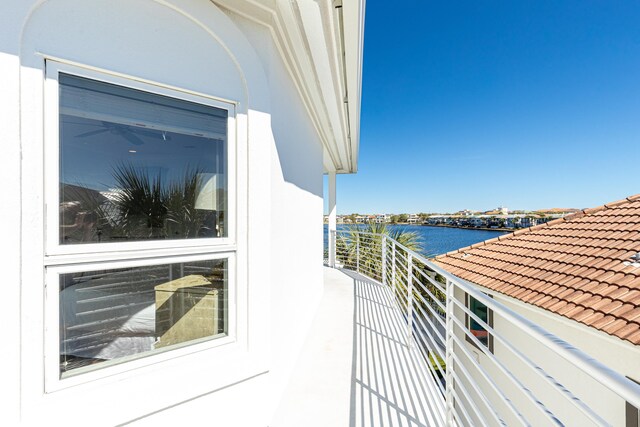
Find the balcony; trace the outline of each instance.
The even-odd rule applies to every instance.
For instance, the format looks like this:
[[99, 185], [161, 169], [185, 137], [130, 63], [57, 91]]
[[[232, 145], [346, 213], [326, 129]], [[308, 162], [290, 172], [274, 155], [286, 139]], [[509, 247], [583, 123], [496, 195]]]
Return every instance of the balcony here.
[[386, 236], [355, 232], [332, 233], [328, 262], [336, 268], [325, 267], [325, 293], [302, 353], [272, 425], [277, 427], [294, 426], [392, 426], [595, 425], [625, 425], [629, 420], [629, 409], [640, 408], [640, 386], [482, 292], [475, 286], [451, 275], [423, 257]]

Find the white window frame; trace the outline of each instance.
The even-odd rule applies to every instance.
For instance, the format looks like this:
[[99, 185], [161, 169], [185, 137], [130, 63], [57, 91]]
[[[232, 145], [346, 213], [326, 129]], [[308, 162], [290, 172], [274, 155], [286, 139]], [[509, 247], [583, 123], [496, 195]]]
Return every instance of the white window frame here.
[[[53, 258], [65, 256], [61, 263], [91, 261], [96, 254], [102, 254], [101, 259], [126, 259], [132, 256], [131, 251], [135, 251], [138, 257], [141, 251], [150, 251], [149, 255], [160, 250], [187, 248], [209, 252], [216, 249], [227, 251], [237, 242], [237, 214], [236, 197], [237, 193], [236, 172], [237, 168], [236, 149], [236, 103], [157, 84], [153, 84], [115, 74], [110, 74], [55, 61], [46, 62], [45, 97], [45, 147], [44, 151], [45, 167], [45, 254], [53, 263], [57, 263]], [[58, 81], [60, 73], [68, 74], [169, 97], [227, 110], [228, 114], [227, 133], [227, 211], [225, 215], [227, 231], [227, 237], [180, 239], [168, 239], [144, 241], [92, 243], [84, 243], [63, 245], [59, 243], [59, 181], [60, 177], [59, 164], [60, 151], [59, 130], [59, 85]], [[74, 256], [78, 258], [70, 258], [66, 256]]]
[[[46, 285], [45, 299], [45, 392], [51, 392], [93, 381], [193, 353], [235, 343], [237, 339], [236, 289], [233, 285], [236, 281], [236, 256], [234, 252], [217, 253], [142, 259], [123, 261], [81, 263], [46, 267], [45, 280]], [[226, 336], [205, 338], [192, 342], [188, 341], [178, 346], [155, 350], [103, 362], [88, 369], [80, 368], [83, 372], [79, 373], [70, 372], [69, 377], [61, 378], [60, 371], [60, 351], [59, 304], [60, 292], [59, 279], [60, 275], [79, 272], [149, 266], [221, 259], [227, 260], [227, 313], [228, 323]]]
[[[237, 237], [238, 233], [237, 134], [237, 102], [218, 98], [103, 70], [83, 67], [53, 60], [45, 60], [44, 98], [44, 265], [45, 285], [44, 320], [45, 392], [49, 393], [92, 382], [187, 355], [217, 348], [215, 351], [238, 351], [245, 339], [244, 326], [238, 324], [239, 315], [238, 306], [245, 310], [246, 303], [237, 300], [246, 293], [246, 285], [238, 283]], [[227, 110], [228, 114], [227, 133], [227, 211], [225, 215], [227, 230], [227, 237], [144, 241], [92, 243], [60, 245], [59, 240], [59, 160], [60, 152], [59, 127], [59, 73], [72, 75]], [[175, 347], [132, 356], [98, 364], [96, 368], [63, 378], [60, 374], [59, 287], [59, 275], [68, 273], [207, 260], [227, 259], [227, 293], [228, 327], [226, 336], [200, 340]]]

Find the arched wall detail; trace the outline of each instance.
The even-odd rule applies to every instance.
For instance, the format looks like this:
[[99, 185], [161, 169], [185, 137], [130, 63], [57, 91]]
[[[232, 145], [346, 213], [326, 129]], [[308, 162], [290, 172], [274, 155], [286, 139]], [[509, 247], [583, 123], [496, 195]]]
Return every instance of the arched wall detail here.
[[[221, 406], [218, 418], [233, 417], [225, 392], [213, 392], [268, 372], [267, 341], [269, 324], [267, 306], [257, 303], [268, 299], [269, 287], [263, 276], [269, 277], [268, 260], [259, 257], [268, 250], [268, 232], [261, 224], [270, 217], [264, 211], [269, 202], [270, 169], [263, 160], [270, 156], [273, 143], [270, 120], [270, 91], [263, 64], [241, 29], [212, 2], [196, 0], [48, 0], [35, 2], [24, 22], [20, 43], [20, 188], [20, 246], [21, 391], [20, 403], [24, 424], [36, 424], [44, 418], [53, 423], [64, 420], [72, 424], [91, 418], [100, 407], [119, 407], [118, 411], [102, 415], [105, 425], [119, 424], [204, 396], [214, 395]], [[237, 246], [238, 340], [231, 349], [216, 349], [178, 356], [175, 360], [133, 369], [128, 374], [49, 393], [45, 391], [44, 333], [58, 326], [46, 323], [45, 315], [44, 234], [45, 205], [44, 200], [44, 144], [56, 139], [45, 132], [46, 109], [44, 69], [47, 59], [59, 61], [156, 85], [227, 101], [236, 104]], [[247, 392], [256, 399], [263, 394], [266, 380], [252, 382]], [[259, 278], [262, 273], [262, 286], [249, 286], [250, 278]], [[72, 414], [65, 410], [72, 400], [78, 405]], [[246, 416], [261, 417], [262, 409]], [[190, 378], [189, 387], [182, 387], [185, 378]]]
[[[246, 113], [250, 108], [268, 112], [269, 98], [265, 75], [262, 65], [252, 46], [230, 18], [212, 3], [189, 0], [104, 0], [88, 2], [79, 0], [43, 0], [33, 7], [24, 25], [21, 41], [21, 63], [23, 67], [42, 68], [43, 57], [50, 57], [175, 87], [237, 101], [240, 112]], [[176, 77], [181, 70], [183, 79]], [[167, 28], [168, 23], [176, 27]]]

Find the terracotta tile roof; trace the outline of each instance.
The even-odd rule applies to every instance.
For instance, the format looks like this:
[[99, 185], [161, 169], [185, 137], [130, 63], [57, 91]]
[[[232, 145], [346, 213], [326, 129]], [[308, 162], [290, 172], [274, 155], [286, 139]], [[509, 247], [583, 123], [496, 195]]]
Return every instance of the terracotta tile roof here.
[[586, 209], [553, 221], [496, 238], [436, 257], [435, 262], [458, 277], [574, 320], [640, 346], [640, 265], [633, 263], [632, 257], [640, 252], [640, 194], [620, 201], [594, 208]]

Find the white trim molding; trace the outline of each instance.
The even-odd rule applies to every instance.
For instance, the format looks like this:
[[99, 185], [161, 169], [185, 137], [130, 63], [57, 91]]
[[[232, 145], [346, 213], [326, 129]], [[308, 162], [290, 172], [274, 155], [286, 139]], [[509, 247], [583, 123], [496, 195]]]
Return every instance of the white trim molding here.
[[276, 45], [303, 101], [307, 111], [323, 144], [325, 173], [357, 173], [359, 145], [359, 126], [360, 120], [362, 55], [363, 49], [365, 0], [325, 0], [319, 1], [295, 0], [210, 0], [216, 4], [245, 18], [268, 27]]

